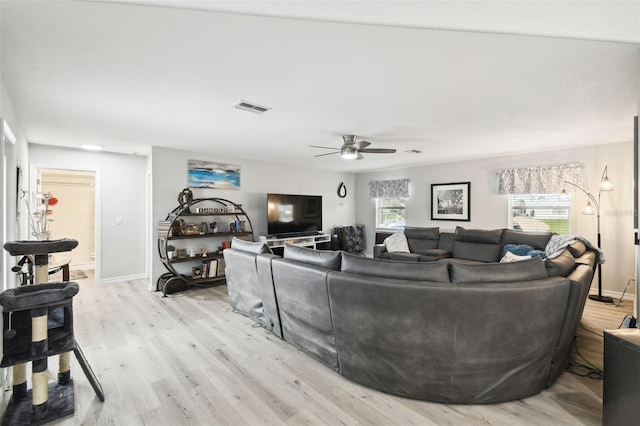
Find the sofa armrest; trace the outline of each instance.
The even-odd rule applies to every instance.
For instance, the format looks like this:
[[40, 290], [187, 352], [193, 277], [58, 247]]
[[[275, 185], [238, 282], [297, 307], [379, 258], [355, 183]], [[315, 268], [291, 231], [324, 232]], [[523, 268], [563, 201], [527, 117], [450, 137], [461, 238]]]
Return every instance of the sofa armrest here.
[[385, 251], [386, 253], [386, 246], [383, 244], [375, 244], [373, 248], [373, 257], [375, 258], [379, 258]]

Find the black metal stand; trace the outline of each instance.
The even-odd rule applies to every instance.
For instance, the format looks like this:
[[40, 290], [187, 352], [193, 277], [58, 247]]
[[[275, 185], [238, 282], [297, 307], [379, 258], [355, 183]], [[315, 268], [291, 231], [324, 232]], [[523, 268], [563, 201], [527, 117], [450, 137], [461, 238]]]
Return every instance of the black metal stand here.
[[[602, 275], [601, 264], [599, 263], [597, 264], [598, 274], [598, 295], [590, 295], [588, 296], [590, 300], [606, 303], [613, 303], [613, 298], [608, 296], [602, 296]], [[601, 247], [601, 235], [598, 228], [597, 241], [598, 247]], [[598, 216], [598, 226], [599, 228], [599, 214]]]

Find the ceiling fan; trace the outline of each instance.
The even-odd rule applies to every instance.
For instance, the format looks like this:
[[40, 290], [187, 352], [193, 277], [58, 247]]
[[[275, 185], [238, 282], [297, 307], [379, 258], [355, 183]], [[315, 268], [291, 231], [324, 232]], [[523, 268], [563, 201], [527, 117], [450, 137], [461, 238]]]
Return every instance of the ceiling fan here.
[[371, 148], [367, 148], [371, 143], [363, 140], [357, 141], [355, 135], [344, 135], [343, 139], [344, 142], [341, 148], [318, 146], [312, 145], [309, 147], [336, 150], [333, 152], [313, 156], [316, 157], [320, 157], [339, 153], [343, 159], [354, 159], [359, 160], [365, 157], [363, 157], [362, 153], [395, 153], [397, 149]]

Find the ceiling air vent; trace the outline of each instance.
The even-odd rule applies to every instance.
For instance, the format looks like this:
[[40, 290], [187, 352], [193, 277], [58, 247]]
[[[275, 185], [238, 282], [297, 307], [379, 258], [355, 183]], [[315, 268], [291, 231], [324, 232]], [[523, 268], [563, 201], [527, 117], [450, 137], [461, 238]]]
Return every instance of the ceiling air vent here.
[[263, 106], [246, 101], [241, 100], [234, 104], [233, 108], [241, 110], [246, 111], [252, 112], [257, 114], [261, 114], [273, 108]]

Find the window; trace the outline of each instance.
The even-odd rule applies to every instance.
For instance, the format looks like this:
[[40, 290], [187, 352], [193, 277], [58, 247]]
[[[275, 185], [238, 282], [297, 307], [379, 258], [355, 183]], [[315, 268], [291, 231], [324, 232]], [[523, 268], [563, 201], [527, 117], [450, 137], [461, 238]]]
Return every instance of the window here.
[[376, 198], [376, 229], [403, 229], [405, 225], [405, 198]]
[[509, 194], [508, 211], [508, 228], [516, 230], [521, 230], [525, 232], [554, 232], [560, 234], [570, 234], [571, 229], [570, 212], [570, 203], [571, 199], [569, 194]]

